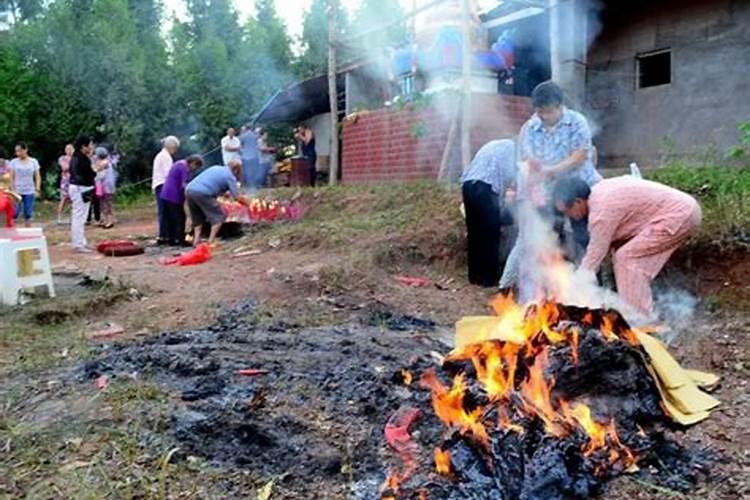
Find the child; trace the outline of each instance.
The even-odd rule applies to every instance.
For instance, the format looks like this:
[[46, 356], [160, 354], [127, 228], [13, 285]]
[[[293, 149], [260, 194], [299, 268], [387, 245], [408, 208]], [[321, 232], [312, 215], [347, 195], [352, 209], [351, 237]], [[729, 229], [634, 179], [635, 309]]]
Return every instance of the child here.
[[60, 195], [59, 193], [60, 201], [58, 207], [57, 220], [57, 224], [62, 224], [62, 215], [66, 201], [70, 201], [69, 189], [70, 181], [70, 176], [69, 163], [73, 155], [74, 149], [72, 143], [65, 146], [65, 154], [58, 159], [58, 164], [60, 168]]
[[95, 182], [96, 195], [99, 199], [102, 216], [102, 222], [101, 224], [104, 229], [109, 229], [113, 227], [113, 196], [115, 191], [116, 179], [116, 173], [114, 165], [109, 156], [107, 149], [103, 147], [97, 147], [95, 154], [96, 158], [94, 166], [94, 170], [97, 172]]

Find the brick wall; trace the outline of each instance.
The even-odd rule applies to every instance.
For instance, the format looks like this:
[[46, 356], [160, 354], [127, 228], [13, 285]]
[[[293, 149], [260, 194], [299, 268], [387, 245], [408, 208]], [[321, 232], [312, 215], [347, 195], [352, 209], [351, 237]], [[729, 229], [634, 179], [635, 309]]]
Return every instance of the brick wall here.
[[[380, 109], [362, 114], [355, 120], [344, 122], [342, 138], [342, 177], [344, 183], [420, 179], [436, 179], [458, 101], [457, 97], [451, 96], [422, 109]], [[483, 94], [477, 94], [472, 97], [473, 111], [472, 136], [472, 154], [490, 140], [515, 136], [522, 125], [532, 112], [529, 98]], [[449, 168], [456, 176], [461, 171], [460, 158], [460, 133], [456, 133], [451, 146]]]

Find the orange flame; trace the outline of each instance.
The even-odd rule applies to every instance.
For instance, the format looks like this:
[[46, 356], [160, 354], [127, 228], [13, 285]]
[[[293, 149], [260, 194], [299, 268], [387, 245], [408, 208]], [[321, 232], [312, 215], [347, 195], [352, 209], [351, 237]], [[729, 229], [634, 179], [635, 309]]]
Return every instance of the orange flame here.
[[401, 372], [403, 383], [408, 386], [411, 385], [411, 384], [413, 380], [413, 376], [410, 371], [403, 369], [402, 368]]
[[544, 379], [544, 370], [548, 361], [547, 351], [545, 348], [535, 359], [534, 364], [531, 366], [528, 377], [521, 383], [521, 393], [523, 397], [523, 402], [524, 408], [528, 413], [536, 415], [544, 422], [546, 432], [559, 437], [565, 435], [565, 431], [557, 422], [559, 419], [558, 414], [552, 406], [551, 397], [551, 390], [554, 385], [554, 378], [548, 384]]
[[449, 451], [440, 449], [439, 447], [435, 449], [434, 455], [436, 467], [437, 472], [442, 475], [446, 476], [450, 475], [451, 471], [451, 455]]
[[454, 379], [452, 388], [449, 390], [437, 379], [434, 370], [427, 370], [421, 378], [422, 385], [432, 389], [432, 404], [438, 418], [449, 427], [457, 427], [462, 434], [471, 434], [484, 448], [489, 448], [489, 437], [481, 420], [484, 408], [478, 407], [469, 413], [464, 407], [464, 398], [466, 391], [465, 374], [459, 374]]

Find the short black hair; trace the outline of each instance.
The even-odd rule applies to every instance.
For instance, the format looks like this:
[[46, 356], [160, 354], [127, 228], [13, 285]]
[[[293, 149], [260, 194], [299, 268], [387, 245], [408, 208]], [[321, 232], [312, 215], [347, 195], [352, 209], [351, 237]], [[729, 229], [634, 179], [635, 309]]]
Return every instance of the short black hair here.
[[559, 201], [567, 208], [571, 207], [577, 199], [581, 199], [588, 200], [591, 193], [591, 188], [586, 182], [579, 178], [569, 177], [558, 180], [553, 187], [553, 199], [556, 205]]
[[534, 108], [540, 108], [550, 106], [559, 106], [563, 104], [564, 100], [564, 94], [562, 89], [559, 85], [552, 81], [548, 80], [536, 86], [532, 93], [532, 104]]
[[191, 155], [186, 158], [186, 162], [187, 162], [189, 166], [190, 164], [197, 165], [199, 169], [203, 164], [203, 158], [199, 155]]
[[79, 135], [75, 140], [73, 146], [74, 144], [74, 149], [77, 151], [81, 151], [82, 148], [87, 145], [91, 143], [92, 141], [91, 137], [90, 137], [86, 135]]
[[28, 150], [28, 146], [27, 143], [23, 142], [19, 142], [15, 144], [16, 149], [17, 148], [21, 148], [23, 150]]

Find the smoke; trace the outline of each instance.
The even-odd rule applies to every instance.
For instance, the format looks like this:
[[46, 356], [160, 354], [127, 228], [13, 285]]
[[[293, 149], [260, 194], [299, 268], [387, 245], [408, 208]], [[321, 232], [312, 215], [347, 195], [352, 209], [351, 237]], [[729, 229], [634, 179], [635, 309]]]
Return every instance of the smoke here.
[[[526, 303], [547, 298], [553, 299], [566, 304], [592, 308], [608, 308], [617, 309], [632, 325], [653, 324], [654, 319], [645, 316], [627, 304], [613, 291], [598, 285], [594, 274], [576, 268], [574, 264], [565, 259], [566, 254], [570, 255], [574, 250], [570, 245], [566, 248], [561, 248], [558, 234], [549, 219], [544, 217], [529, 198], [535, 196], [533, 192], [519, 202], [518, 217], [519, 225], [518, 250], [518, 278], [519, 302]], [[519, 168], [519, 186], [522, 192], [528, 192], [528, 173], [525, 163], [520, 163]], [[565, 232], [570, 235], [570, 228], [566, 227]]]
[[697, 298], [685, 290], [673, 288], [659, 289], [655, 294], [655, 305], [658, 315], [664, 324], [669, 325], [669, 330], [662, 335], [662, 339], [668, 344], [673, 343], [680, 335], [689, 330], [692, 324], [698, 302]]

